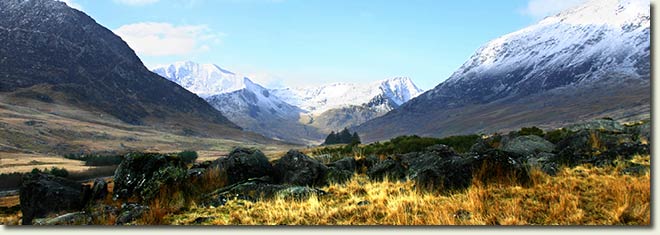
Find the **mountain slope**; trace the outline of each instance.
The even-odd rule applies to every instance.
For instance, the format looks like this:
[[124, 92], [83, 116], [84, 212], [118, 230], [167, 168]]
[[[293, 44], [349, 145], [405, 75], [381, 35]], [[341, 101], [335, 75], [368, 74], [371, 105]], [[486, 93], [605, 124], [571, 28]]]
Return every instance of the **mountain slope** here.
[[126, 123], [136, 125], [146, 125], [174, 131], [179, 133], [221, 136], [250, 136], [251, 134], [241, 133], [240, 129], [202, 99], [179, 86], [149, 71], [132, 50], [123, 40], [82, 12], [68, 7], [65, 3], [52, 0], [0, 0], [0, 65], [0, 93], [7, 99], [24, 98], [73, 106], [96, 113], [100, 116], [109, 116]]
[[648, 0], [592, 0], [582, 5], [549, 17], [534, 25], [491, 41], [481, 48], [460, 68], [449, 79], [386, 115], [368, 122], [356, 128], [368, 142], [406, 134], [414, 134], [438, 136], [472, 133], [482, 131], [498, 131], [528, 125], [558, 126], [591, 117], [608, 116], [619, 119], [633, 119], [650, 116], [650, 9]]

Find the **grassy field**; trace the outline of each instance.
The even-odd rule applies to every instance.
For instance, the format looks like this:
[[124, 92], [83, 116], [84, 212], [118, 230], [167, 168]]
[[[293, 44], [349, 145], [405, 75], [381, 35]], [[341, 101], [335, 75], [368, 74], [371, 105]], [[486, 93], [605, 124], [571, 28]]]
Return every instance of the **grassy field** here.
[[467, 191], [444, 194], [418, 192], [412, 182], [371, 182], [363, 175], [359, 175], [345, 185], [332, 185], [323, 189], [330, 194], [320, 198], [314, 197], [304, 201], [292, 201], [278, 200], [258, 202], [233, 201], [222, 207], [216, 208], [196, 208], [166, 216], [164, 221], [168, 224], [243, 225], [442, 225], [650, 225], [650, 175], [634, 176], [620, 175], [617, 168], [597, 168], [582, 166], [570, 169], [566, 168], [555, 177], [548, 176], [538, 171], [534, 172], [534, 184], [530, 187], [502, 184], [484, 185], [476, 181]]

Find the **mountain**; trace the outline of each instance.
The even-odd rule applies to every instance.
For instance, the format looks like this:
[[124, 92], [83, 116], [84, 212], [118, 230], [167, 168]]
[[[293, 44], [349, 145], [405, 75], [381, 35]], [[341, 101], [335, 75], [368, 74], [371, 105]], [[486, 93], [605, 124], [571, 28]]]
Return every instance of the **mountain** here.
[[374, 141], [407, 134], [438, 136], [498, 131], [533, 125], [556, 127], [588, 118], [608, 116], [619, 120], [633, 120], [650, 116], [650, 8], [648, 0], [593, 0], [544, 19], [536, 24], [491, 41], [479, 49], [475, 54], [444, 82], [393, 111], [355, 128], [366, 141]]
[[272, 90], [273, 95], [287, 102], [302, 108], [309, 113], [316, 114], [320, 114], [329, 110], [348, 107], [349, 106], [359, 106], [370, 103], [374, 98], [381, 97], [385, 97], [391, 100], [391, 105], [397, 107], [402, 104], [420, 94], [423, 91], [416, 87], [410, 78], [404, 77], [395, 77], [395, 78], [378, 81], [366, 84], [340, 83], [335, 83], [313, 87], [276, 89]]
[[210, 104], [224, 114], [233, 122], [247, 130], [256, 132], [272, 138], [301, 144], [320, 143], [330, 131], [358, 125], [393, 110], [422, 92], [415, 86], [410, 78], [398, 77], [366, 84], [336, 83], [315, 87], [299, 88], [268, 89], [245, 77], [212, 64], [203, 64], [187, 61], [153, 67], [152, 71], [180, 85], [203, 98]]
[[[52, 0], [2, 0], [0, 6], [0, 98], [16, 105], [36, 101], [46, 107], [69, 107], [92, 113], [89, 117], [104, 118], [109, 117], [117, 121], [134, 125], [150, 126], [188, 135], [221, 136], [249, 136], [210, 105], [196, 95], [148, 70], [130, 47], [118, 36], [84, 13], [69, 7], [63, 2]], [[257, 139], [266, 140], [254, 135]]]
[[170, 65], [161, 65], [150, 69], [154, 72], [178, 84], [201, 97], [204, 98], [214, 95], [231, 92], [246, 88], [243, 77], [227, 70], [223, 69], [216, 65], [210, 64], [200, 64], [188, 61], [174, 63]]

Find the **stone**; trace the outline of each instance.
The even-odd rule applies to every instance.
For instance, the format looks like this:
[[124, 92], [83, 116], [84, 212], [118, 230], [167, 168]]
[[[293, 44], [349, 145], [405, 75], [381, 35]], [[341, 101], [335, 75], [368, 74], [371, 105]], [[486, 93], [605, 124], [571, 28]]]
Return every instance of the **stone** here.
[[40, 173], [29, 173], [24, 176], [20, 190], [20, 194], [19, 199], [23, 216], [22, 220], [22, 224], [27, 225], [31, 224], [34, 218], [43, 218], [52, 213], [57, 213], [65, 211], [78, 211], [82, 209], [88, 201], [84, 200], [85, 195], [83, 191], [83, 187], [89, 187], [76, 182], [59, 177]]
[[217, 159], [210, 167], [216, 167], [222, 170], [226, 175], [228, 184], [234, 184], [252, 178], [257, 178], [265, 176], [273, 176], [274, 171], [272, 166], [265, 155], [259, 149], [237, 147], [232, 150], [226, 158]]
[[534, 135], [528, 135], [516, 137], [508, 141], [501, 149], [508, 152], [511, 152], [525, 156], [529, 156], [537, 154], [541, 152], [545, 152], [549, 153], [554, 151], [555, 145], [548, 141], [538, 136]]
[[276, 182], [280, 184], [306, 186], [321, 186], [326, 184], [325, 177], [328, 168], [319, 161], [311, 158], [296, 150], [291, 150], [276, 162], [274, 166], [276, 179]]
[[114, 199], [125, 199], [133, 197], [146, 201], [154, 198], [162, 187], [182, 182], [187, 177], [187, 169], [186, 165], [181, 158], [157, 153], [132, 153], [126, 155], [115, 172], [114, 178], [115, 182], [114, 187]]

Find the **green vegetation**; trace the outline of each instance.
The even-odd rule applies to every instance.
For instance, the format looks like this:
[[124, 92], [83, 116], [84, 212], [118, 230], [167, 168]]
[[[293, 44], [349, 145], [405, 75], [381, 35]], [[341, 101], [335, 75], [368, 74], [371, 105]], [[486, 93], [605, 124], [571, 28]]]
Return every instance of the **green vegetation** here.
[[112, 155], [92, 154], [68, 154], [63, 157], [74, 160], [84, 161], [86, 166], [108, 166], [117, 165], [122, 162], [123, 156], [119, 155]]
[[463, 153], [469, 151], [470, 147], [476, 143], [481, 137], [477, 135], [452, 136], [444, 138], [421, 137], [415, 135], [411, 136], [400, 136], [383, 143], [379, 142], [361, 146], [357, 145], [349, 145], [334, 147], [327, 147], [316, 150], [312, 153], [316, 155], [329, 154], [348, 154], [356, 152], [368, 155], [375, 154], [380, 155], [399, 154], [422, 151], [428, 147], [439, 144], [443, 144], [452, 147], [456, 152]]
[[198, 156], [197, 152], [196, 151], [186, 150], [181, 152], [180, 152], [176, 155], [179, 157], [186, 163], [189, 164], [193, 163], [197, 160]]
[[65, 178], [69, 176], [69, 172], [66, 169], [62, 168], [52, 167], [51, 169], [47, 169], [41, 170], [37, 168], [35, 168], [30, 172], [33, 173], [39, 173], [50, 174], [56, 176]]

